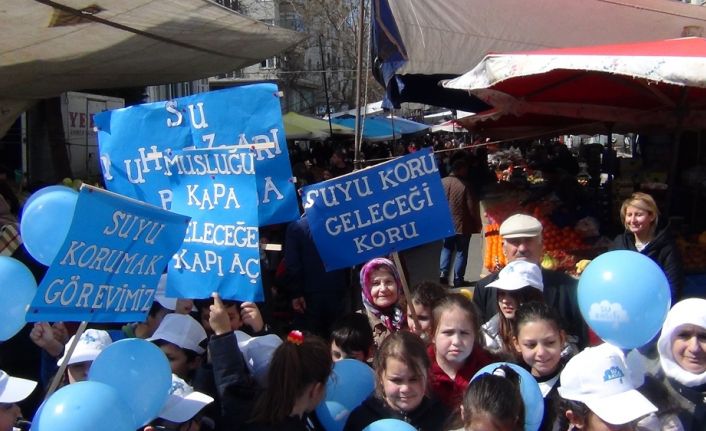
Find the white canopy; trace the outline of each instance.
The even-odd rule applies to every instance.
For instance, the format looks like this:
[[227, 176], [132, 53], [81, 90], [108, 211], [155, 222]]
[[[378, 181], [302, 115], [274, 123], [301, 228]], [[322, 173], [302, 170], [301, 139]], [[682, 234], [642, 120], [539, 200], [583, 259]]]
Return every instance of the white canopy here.
[[136, 86], [187, 81], [211, 76], [250, 65], [277, 54], [302, 39], [302, 34], [262, 23], [207, 0], [104, 0], [93, 3], [82, 0], [0, 0], [0, 26], [3, 30], [0, 42], [0, 99], [30, 99], [50, 97], [68, 90]]
[[400, 102], [416, 102], [476, 112], [488, 109], [487, 105], [474, 98], [460, 97], [458, 91], [438, 87], [439, 81], [456, 77], [470, 70], [488, 53], [524, 51], [568, 47], [636, 42], [692, 36], [706, 36], [706, 8], [673, 0], [449, 0], [440, 1], [418, 0], [379, 0], [374, 3], [373, 54], [376, 58], [374, 70], [376, 77], [386, 88], [386, 100], [397, 106]]
[[396, 74], [463, 74], [477, 64], [487, 53], [533, 50], [564, 47], [621, 43], [674, 38], [685, 36], [706, 36], [706, 8], [672, 0], [584, 0], [578, 1], [556, 0], [451, 0], [439, 1], [417, 0], [387, 0], [407, 52], [408, 61], [398, 70]]

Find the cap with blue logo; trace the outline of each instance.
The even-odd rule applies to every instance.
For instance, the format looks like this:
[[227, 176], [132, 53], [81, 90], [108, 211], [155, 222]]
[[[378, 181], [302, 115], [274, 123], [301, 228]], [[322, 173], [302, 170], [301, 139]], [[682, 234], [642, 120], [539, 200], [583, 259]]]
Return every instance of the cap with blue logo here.
[[573, 357], [567, 364], [560, 376], [559, 394], [565, 399], [583, 402], [595, 414], [604, 421], [613, 425], [620, 425], [625, 424], [657, 411], [656, 407], [635, 389], [631, 375], [623, 355], [613, 346], [608, 344], [603, 344], [596, 347], [588, 348]]

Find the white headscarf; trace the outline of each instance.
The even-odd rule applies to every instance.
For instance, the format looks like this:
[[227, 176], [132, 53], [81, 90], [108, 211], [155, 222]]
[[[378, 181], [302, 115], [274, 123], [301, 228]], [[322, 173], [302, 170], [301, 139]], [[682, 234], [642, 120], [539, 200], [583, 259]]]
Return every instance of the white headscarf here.
[[667, 376], [688, 387], [698, 386], [706, 383], [706, 372], [699, 374], [692, 373], [682, 368], [675, 360], [672, 350], [672, 346], [676, 330], [682, 325], [691, 324], [706, 329], [706, 300], [698, 298], [690, 298], [681, 301], [674, 305], [668, 313], [659, 338], [657, 346], [660, 358], [661, 367]]

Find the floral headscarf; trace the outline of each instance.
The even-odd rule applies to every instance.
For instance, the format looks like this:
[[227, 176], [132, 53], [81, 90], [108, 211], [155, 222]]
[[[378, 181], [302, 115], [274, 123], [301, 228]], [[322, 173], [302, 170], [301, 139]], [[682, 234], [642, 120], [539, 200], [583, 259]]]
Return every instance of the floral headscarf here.
[[[385, 258], [374, 258], [365, 264], [362, 268], [360, 274], [360, 282], [362, 289], [362, 297], [363, 303], [367, 311], [377, 317], [385, 326], [391, 332], [395, 332], [403, 328], [406, 322], [405, 312], [400, 305], [400, 300], [403, 296], [402, 285], [398, 271], [393, 262]], [[394, 305], [386, 309], [381, 309], [375, 305], [371, 293], [371, 278], [373, 271], [379, 269], [388, 270], [393, 276], [397, 286], [398, 302]]]

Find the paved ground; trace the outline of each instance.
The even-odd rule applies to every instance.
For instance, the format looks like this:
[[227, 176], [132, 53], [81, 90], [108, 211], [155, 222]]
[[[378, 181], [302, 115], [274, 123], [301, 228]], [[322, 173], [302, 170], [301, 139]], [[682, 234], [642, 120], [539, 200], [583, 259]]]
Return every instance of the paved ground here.
[[[429, 280], [438, 281], [439, 273], [439, 259], [442, 242], [437, 241], [428, 244], [401, 252], [400, 255], [404, 262], [409, 274], [409, 278], [408, 283], [412, 286], [417, 283], [424, 280]], [[472, 238], [469, 247], [469, 259], [466, 271], [466, 280], [471, 281], [475, 281], [479, 279], [481, 274], [483, 258], [481, 250], [481, 234], [475, 234]]]

